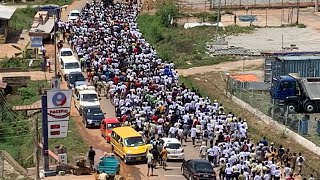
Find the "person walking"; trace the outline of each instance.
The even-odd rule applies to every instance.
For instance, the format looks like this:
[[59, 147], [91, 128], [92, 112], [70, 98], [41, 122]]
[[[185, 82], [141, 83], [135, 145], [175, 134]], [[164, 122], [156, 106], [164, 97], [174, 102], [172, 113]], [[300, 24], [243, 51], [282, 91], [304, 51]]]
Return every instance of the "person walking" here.
[[207, 148], [208, 150], [206, 143], [204, 142], [202, 142], [202, 144], [200, 148], [200, 155], [199, 153], [200, 158], [205, 160], [207, 155]]
[[158, 144], [157, 142], [155, 146], [154, 144], [153, 150], [152, 148], [151, 153], [152, 153], [154, 158], [153, 162], [153, 166], [155, 170], [156, 169], [156, 165], [158, 161], [159, 163], [159, 156], [160, 154], [157, 148], [157, 144]]
[[195, 141], [197, 133], [196, 134], [197, 130], [195, 126], [194, 125], [191, 129], [191, 133], [192, 143], [195, 148]]
[[305, 158], [303, 157], [301, 152], [300, 151], [299, 155], [296, 160], [296, 163], [298, 167], [298, 174], [301, 175], [302, 169], [303, 163], [304, 165]]
[[151, 176], [153, 176], [153, 167], [154, 169], [153, 163], [154, 157], [152, 153], [151, 154], [151, 150], [150, 149], [147, 155], [147, 161], [148, 169], [147, 176], [149, 176], [149, 172], [151, 168]]
[[88, 158], [90, 166], [91, 171], [95, 170], [94, 169], [94, 161], [96, 153], [93, 149], [92, 145], [91, 147], [90, 145], [90, 149], [88, 153]]
[[99, 180], [107, 180], [108, 176], [109, 178], [108, 173], [107, 175], [103, 169], [102, 173], [99, 174], [98, 179]]
[[167, 147], [163, 147], [163, 149], [160, 153], [160, 155], [162, 159], [162, 166], [165, 171], [166, 171], [166, 165], [168, 152], [166, 148]]

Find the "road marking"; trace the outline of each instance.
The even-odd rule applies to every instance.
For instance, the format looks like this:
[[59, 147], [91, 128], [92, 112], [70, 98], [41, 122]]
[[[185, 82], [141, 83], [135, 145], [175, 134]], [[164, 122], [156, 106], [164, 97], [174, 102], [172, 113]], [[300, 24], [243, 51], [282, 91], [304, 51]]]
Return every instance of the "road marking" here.
[[167, 165], [166, 169], [181, 169], [181, 167], [168, 167]]
[[170, 177], [183, 177], [185, 176], [179, 175], [165, 175], [163, 176]]

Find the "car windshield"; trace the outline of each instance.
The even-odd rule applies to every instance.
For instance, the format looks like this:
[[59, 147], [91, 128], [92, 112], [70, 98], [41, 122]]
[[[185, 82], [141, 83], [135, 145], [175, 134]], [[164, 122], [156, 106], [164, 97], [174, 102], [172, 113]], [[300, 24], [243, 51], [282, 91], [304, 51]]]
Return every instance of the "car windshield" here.
[[169, 149], [180, 149], [181, 147], [182, 146], [178, 143], [169, 143], [165, 146]]
[[130, 147], [134, 147], [138, 146], [145, 145], [145, 143], [141, 136], [136, 136], [138, 137], [131, 137], [124, 139], [124, 142], [125, 146]]
[[200, 171], [213, 170], [212, 165], [209, 163], [201, 162], [197, 162], [194, 164], [194, 168], [196, 171]]
[[85, 101], [97, 101], [98, 99], [97, 95], [95, 94], [83, 94], [82, 96], [82, 100]]
[[89, 108], [87, 111], [87, 115], [92, 116], [99, 116], [103, 115], [103, 113], [100, 108]]
[[70, 82], [81, 81], [85, 81], [85, 79], [83, 75], [81, 74], [70, 74], [69, 77]]
[[65, 63], [65, 69], [73, 69], [80, 68], [79, 63], [75, 62], [71, 63]]
[[118, 127], [122, 126], [121, 125], [120, 123], [114, 123], [110, 124], [107, 124], [107, 129], [112, 129]]
[[71, 51], [62, 51], [61, 54], [61, 56], [72, 56], [73, 55]]
[[71, 13], [70, 16], [79, 16], [79, 13]]

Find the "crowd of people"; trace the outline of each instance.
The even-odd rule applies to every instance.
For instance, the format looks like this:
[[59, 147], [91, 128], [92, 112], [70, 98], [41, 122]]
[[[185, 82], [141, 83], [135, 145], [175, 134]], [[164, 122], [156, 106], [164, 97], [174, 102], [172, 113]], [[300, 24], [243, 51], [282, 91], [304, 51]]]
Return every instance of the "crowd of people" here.
[[[80, 58], [82, 68], [87, 69], [88, 79], [98, 88], [99, 82], [104, 82], [107, 90], [106, 96], [116, 108], [116, 115], [123, 124], [132, 126], [144, 136], [147, 142], [153, 144], [155, 150], [161, 137], [170, 137], [179, 139], [184, 145], [190, 138], [194, 147], [187, 147], [186, 151], [190, 148], [194, 148], [202, 142], [199, 151], [199, 157], [210, 161], [212, 165], [218, 168], [217, 172], [220, 179], [245, 179], [264, 180], [285, 178], [290, 180], [294, 178], [294, 173], [301, 174], [301, 168], [306, 160], [301, 153], [296, 153], [282, 146], [276, 147], [264, 138], [259, 143], [252, 143], [248, 135], [248, 126], [246, 120], [236, 116], [231, 112], [225, 112], [224, 107], [215, 100], [211, 101], [208, 97], [204, 97], [194, 88], [190, 89], [178, 82], [179, 75], [174, 68], [174, 64], [165, 62], [157, 55], [157, 51], [143, 38], [136, 21], [139, 13], [139, 6], [135, 4], [104, 4], [100, 2], [86, 3], [77, 21], [59, 24], [59, 28], [69, 33], [68, 41]], [[149, 165], [162, 156], [166, 156], [166, 152], [150, 151], [148, 158]]]

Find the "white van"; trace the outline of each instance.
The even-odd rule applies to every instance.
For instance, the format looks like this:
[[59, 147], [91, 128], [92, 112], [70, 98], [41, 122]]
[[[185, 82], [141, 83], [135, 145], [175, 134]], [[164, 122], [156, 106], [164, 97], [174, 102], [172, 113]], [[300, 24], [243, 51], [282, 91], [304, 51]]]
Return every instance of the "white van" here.
[[179, 159], [184, 160], [184, 149], [183, 149], [181, 144], [179, 140], [175, 138], [161, 138], [160, 140], [160, 144], [163, 144], [164, 147], [166, 147], [166, 149], [168, 152], [167, 159]]
[[80, 64], [76, 57], [72, 56], [65, 56], [67, 57], [62, 57], [60, 60], [60, 62], [62, 74], [66, 81], [68, 78], [68, 76], [70, 72], [81, 72], [81, 69]]

